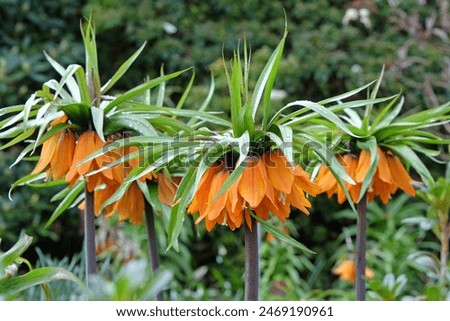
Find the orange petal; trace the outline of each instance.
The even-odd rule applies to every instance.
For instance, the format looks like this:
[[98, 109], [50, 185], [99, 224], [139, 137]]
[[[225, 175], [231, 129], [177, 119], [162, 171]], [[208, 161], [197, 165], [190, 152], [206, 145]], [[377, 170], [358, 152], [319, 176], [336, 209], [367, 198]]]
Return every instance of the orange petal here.
[[[166, 205], [171, 206], [173, 205], [173, 200], [176, 193], [177, 187], [178, 186], [175, 182], [174, 180], [176, 177], [171, 179], [171, 178], [166, 177], [168, 176], [163, 172], [164, 173], [158, 175], [158, 197], [162, 203]], [[180, 181], [178, 178], [178, 182]]]
[[130, 214], [131, 222], [135, 225], [136, 225], [143, 222], [143, 215], [145, 204], [144, 196], [143, 195], [137, 183], [133, 183], [130, 187], [130, 193], [132, 193], [133, 202], [133, 206], [131, 207]]
[[297, 176], [294, 181], [294, 185], [296, 185], [307, 193], [312, 196], [316, 196], [322, 192], [322, 190], [318, 184], [310, 181], [309, 179], [303, 176]]
[[391, 184], [385, 182], [378, 177], [380, 176], [375, 176], [372, 186], [374, 194], [380, 197], [380, 198], [384, 204], [387, 204], [389, 200], [390, 196]]
[[[235, 204], [231, 199], [232, 198], [231, 194], [233, 193], [230, 188], [230, 192], [228, 194], [228, 201], [226, 207], [226, 212], [227, 210], [229, 220], [232, 221], [234, 226], [239, 228], [242, 224], [244, 217], [243, 211], [245, 203], [245, 201], [242, 197], [238, 196]], [[236, 189], [236, 194], [237, 192], [237, 187]]]
[[371, 156], [370, 151], [366, 150], [361, 150], [358, 160], [357, 166], [354, 174], [355, 180], [358, 183], [362, 183], [365, 177], [366, 177], [370, 167], [371, 161]]
[[239, 191], [239, 184], [241, 177], [242, 176], [239, 176], [234, 183], [230, 186], [228, 195], [229, 199], [230, 206], [231, 211], [234, 212], [237, 210], [238, 204], [240, 204], [244, 201], [242, 197], [240, 196]]
[[327, 191], [332, 190], [336, 187], [337, 183], [337, 182], [331, 171], [324, 165], [322, 165], [319, 170], [319, 172], [317, 176], [316, 181], [319, 187], [323, 192]]
[[73, 161], [76, 140], [75, 135], [72, 131], [64, 130], [61, 134], [58, 140], [57, 147], [53, 157], [52, 156], [51, 164], [53, 179], [57, 180], [65, 176], [70, 167]]
[[245, 220], [247, 225], [250, 230], [251, 232], [253, 228], [253, 220], [250, 214], [250, 210], [249, 209], [245, 209], [244, 212]]
[[75, 168], [79, 175], [83, 176], [90, 171], [92, 160], [85, 163], [79, 166], [76, 166], [79, 162], [85, 159], [95, 151], [95, 136], [96, 134], [92, 131], [86, 131], [80, 136], [77, 144], [75, 148], [74, 156], [71, 168]]
[[377, 151], [378, 156], [379, 154], [379, 160], [377, 168], [378, 176], [381, 180], [385, 182], [390, 184], [392, 180], [391, 177], [391, 173], [387, 159], [385, 154], [378, 146]]
[[264, 181], [262, 171], [265, 171], [265, 167], [262, 163], [260, 159], [256, 159], [258, 160], [251, 161], [244, 170], [241, 176], [238, 189], [240, 194], [249, 204], [253, 208], [257, 207], [264, 197], [266, 188], [266, 182]]
[[[255, 214], [260, 218], [264, 220], [267, 220], [269, 217], [269, 208], [264, 204], [267, 203], [263, 200], [264, 201], [261, 201], [259, 205], [255, 208], [254, 209]], [[265, 199], [267, 199], [266, 197]]]
[[100, 213], [100, 209], [104, 202], [112, 196], [115, 192], [119, 186], [118, 184], [106, 184], [105, 188], [101, 189], [95, 190], [94, 195], [94, 211], [97, 217]]
[[223, 168], [223, 166], [214, 163], [211, 167], [206, 170], [201, 179], [198, 186], [191, 203], [188, 208], [188, 213], [193, 214], [197, 212], [203, 213], [207, 206], [210, 187], [211, 181], [215, 174]]
[[215, 175], [211, 182], [209, 197], [208, 206], [205, 211], [205, 215], [207, 215], [210, 220], [216, 219], [223, 210], [225, 209], [228, 198], [228, 191], [226, 191], [219, 196], [218, 197], [218, 193], [229, 176], [229, 171], [223, 171], [225, 172], [220, 172]]
[[265, 166], [267, 169], [268, 177], [271, 183], [275, 189], [283, 192], [287, 194], [291, 193], [292, 184], [294, 180], [294, 176], [292, 167], [288, 164], [287, 159], [280, 152], [276, 151], [271, 153], [270, 153], [264, 158], [265, 162]]
[[51, 123], [51, 127], [53, 127], [57, 125], [57, 124], [66, 123], [68, 119], [67, 114], [66, 116], [65, 114], [60, 117], [56, 119], [52, 122]]
[[309, 216], [309, 212], [306, 207], [311, 207], [311, 203], [309, 201], [305, 196], [303, 190], [296, 185], [294, 185], [293, 190], [290, 197], [291, 205], [297, 208]]
[[144, 199], [141, 191], [137, 183], [132, 183], [128, 189], [122, 197], [117, 203], [117, 209], [119, 213], [119, 220], [124, 220], [130, 218], [133, 224], [137, 224], [143, 220], [144, 203]]
[[58, 141], [61, 134], [62, 133], [58, 133], [50, 138], [44, 142], [42, 148], [39, 160], [32, 172], [31, 174], [35, 174], [40, 173], [49, 165], [52, 159], [55, 152]]
[[393, 155], [392, 156], [388, 155], [387, 158], [393, 182], [400, 188], [404, 191], [411, 196], [415, 196], [415, 191], [411, 183], [412, 179], [411, 178], [398, 157]]

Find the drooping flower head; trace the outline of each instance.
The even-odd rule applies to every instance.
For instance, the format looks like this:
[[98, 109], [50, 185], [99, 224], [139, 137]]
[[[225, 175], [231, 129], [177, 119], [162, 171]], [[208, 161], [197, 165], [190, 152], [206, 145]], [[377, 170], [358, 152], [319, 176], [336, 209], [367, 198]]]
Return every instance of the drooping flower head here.
[[[149, 101], [142, 102], [141, 96], [152, 88], [180, 75], [185, 70], [161, 76], [146, 82], [122, 94], [111, 96], [107, 93], [125, 73], [143, 50], [145, 43], [129, 59], [124, 62], [116, 73], [102, 86], [99, 71], [94, 27], [90, 18], [85, 25], [80, 26], [85, 47], [86, 59], [85, 66], [73, 64], [65, 68], [46, 54], [46, 58], [61, 76], [60, 80], [53, 79], [43, 84], [42, 89], [33, 93], [15, 117], [1, 127], [0, 131], [8, 134], [4, 137], [13, 138], [6, 146], [18, 143], [37, 133], [32, 141], [19, 156], [16, 163], [28, 154], [36, 151], [42, 145], [39, 160], [31, 174], [20, 180], [27, 183], [43, 178], [48, 182], [55, 180], [68, 183], [66, 190], [58, 195], [64, 195], [60, 205], [50, 219], [49, 224], [62, 213], [63, 207], [67, 208], [85, 188], [86, 193], [94, 193], [94, 214], [99, 215], [104, 202], [118, 190], [132, 170], [139, 165], [141, 157], [133, 157], [125, 159], [128, 155], [138, 153], [137, 145], [122, 145], [112, 151], [89, 158], [92, 154], [119, 140], [124, 140], [127, 135], [135, 136], [141, 134], [157, 137], [174, 123], [182, 123], [174, 118], [161, 124], [155, 117], [154, 104]], [[107, 217], [117, 212], [121, 220], [131, 218], [133, 223], [141, 222], [145, 199], [137, 182], [133, 182], [121, 197], [103, 209]], [[148, 180], [156, 180], [156, 174], [149, 172], [139, 178], [142, 183]], [[164, 90], [159, 90], [157, 100], [163, 102]], [[24, 130], [14, 131], [14, 135], [9, 135], [11, 129], [19, 128]], [[139, 105], [139, 113], [135, 112], [135, 104]], [[164, 110], [169, 115], [170, 110]]]
[[[115, 193], [129, 173], [133, 168], [139, 165], [139, 159], [125, 161], [111, 167], [107, 166], [133, 152], [137, 152], [137, 147], [120, 148], [106, 154], [101, 155], [80, 165], [81, 161], [97, 151], [119, 139], [123, 139], [123, 134], [118, 133], [107, 137], [104, 143], [95, 132], [89, 130], [80, 134], [77, 140], [75, 131], [69, 130], [63, 130], [46, 141], [43, 145], [41, 156], [32, 173], [36, 174], [45, 170], [48, 178], [57, 179], [64, 178], [70, 187], [82, 178], [85, 182], [87, 190], [94, 193], [94, 214], [98, 217], [101, 213], [101, 208], [104, 202]], [[145, 203], [143, 193], [135, 181], [121, 198], [105, 208], [104, 213], [106, 217], [110, 217], [117, 213], [120, 221], [130, 219], [133, 224], [137, 224], [143, 221], [142, 215]], [[142, 183], [148, 180], [157, 180], [157, 174], [150, 172], [141, 178]], [[67, 117], [63, 116], [52, 124], [55, 125], [67, 121]], [[84, 209], [84, 202], [79, 208]], [[101, 171], [97, 170], [108, 167]]]
[[263, 220], [267, 220], [270, 212], [283, 222], [289, 217], [292, 206], [300, 210], [305, 214], [309, 214], [307, 207], [312, 206], [306, 197], [306, 193], [315, 196], [320, 192], [320, 188], [310, 180], [309, 174], [302, 169], [299, 165], [291, 166], [280, 150], [264, 152], [262, 156], [252, 156], [247, 159], [245, 167], [239, 176], [223, 193], [219, 193], [234, 169], [227, 166], [225, 160], [221, 160], [213, 164], [202, 177], [193, 199], [188, 208], [188, 213], [192, 214], [199, 213], [196, 224], [205, 219], [207, 231], [212, 230], [216, 224], [226, 225], [233, 230], [240, 227], [245, 220], [248, 227], [252, 228], [250, 211]]
[[[329, 122], [327, 126], [336, 136], [332, 147], [345, 152], [337, 155], [338, 162], [345, 168], [347, 174], [353, 181], [342, 182], [333, 177], [333, 171], [329, 164], [320, 167], [317, 177], [317, 182], [330, 197], [336, 193], [338, 202], [342, 204], [348, 197], [354, 203], [358, 203], [366, 194], [368, 202], [378, 197], [385, 205], [396, 191], [401, 190], [411, 196], [415, 195], [413, 181], [408, 173], [405, 164], [412, 168], [426, 185], [432, 184], [433, 179], [427, 168], [417, 154], [424, 154], [431, 158], [439, 155], [440, 150], [433, 150], [432, 146], [449, 142], [432, 132], [432, 128], [438, 126], [449, 119], [450, 102], [425, 111], [403, 115], [400, 114], [405, 100], [400, 95], [384, 98], [376, 98], [377, 92], [380, 87], [384, 68], [372, 91], [367, 92], [370, 99], [359, 104], [351, 104], [347, 106], [365, 106], [365, 110], [361, 111], [357, 108], [346, 108], [345, 103], [340, 105], [343, 113], [339, 114], [334, 123]], [[385, 106], [378, 108], [374, 106], [385, 102]], [[427, 144], [425, 149], [421, 144]]]
[[[379, 159], [375, 172], [367, 191], [367, 195], [368, 201], [372, 201], [375, 197], [379, 197], [384, 204], [387, 204], [390, 198], [399, 188], [411, 196], [415, 196], [415, 191], [413, 185], [413, 181], [398, 157], [393, 154], [390, 150], [383, 151], [379, 146], [376, 150]], [[350, 177], [357, 183], [353, 185], [345, 181], [345, 185], [353, 202], [358, 203], [363, 182], [368, 174], [371, 163], [371, 155], [369, 150], [362, 150], [357, 156], [349, 153], [342, 155], [338, 155], [337, 158]], [[328, 167], [322, 164], [316, 179], [323, 192], [326, 192], [328, 196], [337, 195], [338, 204], [342, 204], [346, 199], [344, 191], [337, 181]]]

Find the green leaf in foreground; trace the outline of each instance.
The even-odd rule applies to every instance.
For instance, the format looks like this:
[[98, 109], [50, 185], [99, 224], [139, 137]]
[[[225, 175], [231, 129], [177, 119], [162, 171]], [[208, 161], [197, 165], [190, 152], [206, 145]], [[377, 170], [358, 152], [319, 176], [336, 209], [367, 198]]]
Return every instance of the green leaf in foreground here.
[[251, 212], [252, 217], [258, 221], [263, 227], [267, 232], [271, 233], [280, 240], [303, 251], [304, 252], [312, 254], [316, 254], [316, 253], [309, 249], [307, 247], [290, 236], [284, 233], [275, 227], [271, 224], [260, 218], [252, 213]]

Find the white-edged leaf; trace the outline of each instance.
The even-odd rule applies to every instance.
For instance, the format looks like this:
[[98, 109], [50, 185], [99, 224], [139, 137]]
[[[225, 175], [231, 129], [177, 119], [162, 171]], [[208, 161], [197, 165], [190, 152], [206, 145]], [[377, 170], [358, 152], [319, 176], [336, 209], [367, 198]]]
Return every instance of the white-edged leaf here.
[[346, 124], [341, 121], [338, 116], [328, 109], [321, 105], [310, 101], [304, 100], [300, 100], [302, 101], [296, 101], [288, 104], [286, 107], [296, 106], [300, 106], [308, 108], [319, 114], [330, 121], [346, 133], [353, 137], [358, 137], [360, 136], [354, 134], [346, 125]]
[[104, 112], [102, 108], [94, 107], [96, 106], [91, 106], [90, 110], [91, 112], [92, 120], [94, 125], [95, 131], [102, 141], [105, 142], [104, 131], [103, 133], [104, 117]]
[[[81, 102], [81, 100], [79, 88], [75, 80], [72, 75], [73, 75], [73, 73], [71, 74], [67, 73], [67, 69], [68, 70], [70, 66], [66, 69], [63, 67], [57, 62], [52, 58], [44, 51], [44, 54], [46, 58], [52, 66], [64, 79], [64, 77], [68, 78], [63, 82], [67, 83], [67, 86], [71, 94], [71, 95], [76, 102]], [[74, 65], [75, 66], [81, 67], [82, 66]]]

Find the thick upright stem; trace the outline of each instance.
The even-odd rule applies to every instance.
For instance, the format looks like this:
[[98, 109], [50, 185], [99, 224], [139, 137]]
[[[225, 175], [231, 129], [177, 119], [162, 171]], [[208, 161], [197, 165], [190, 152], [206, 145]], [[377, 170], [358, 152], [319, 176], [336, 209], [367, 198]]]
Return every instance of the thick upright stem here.
[[258, 229], [252, 218], [252, 225], [253, 223], [252, 230], [245, 224], [245, 301], [258, 301], [259, 297], [259, 254], [258, 233]]
[[89, 192], [85, 186], [85, 200], [84, 223], [85, 251], [86, 277], [86, 284], [89, 285], [90, 281], [90, 275], [93, 275], [97, 273], [96, 255], [95, 236], [95, 224], [94, 217], [95, 219], [94, 210], [94, 196], [93, 192]]
[[356, 264], [356, 301], [365, 301], [366, 284], [365, 283], [366, 257], [366, 237], [367, 215], [367, 198], [365, 194], [357, 205], [358, 216], [357, 229], [357, 241]]
[[[150, 204], [146, 203], [145, 210], [146, 227], [149, 252], [150, 261], [153, 274], [159, 269], [159, 260], [157, 240], [153, 210]], [[155, 298], [159, 301], [163, 300], [163, 292], [158, 292]]]

